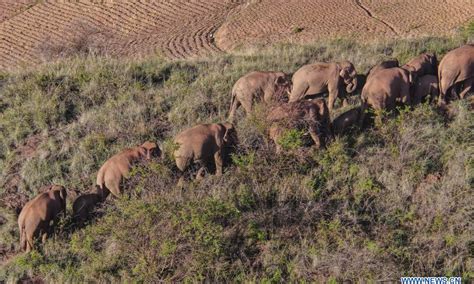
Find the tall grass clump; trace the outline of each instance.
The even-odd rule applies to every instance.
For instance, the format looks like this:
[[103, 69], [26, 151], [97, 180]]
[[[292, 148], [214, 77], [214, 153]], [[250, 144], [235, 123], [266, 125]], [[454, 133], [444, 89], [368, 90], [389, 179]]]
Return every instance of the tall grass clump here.
[[[179, 175], [171, 157], [173, 147], [172, 138], [181, 130], [199, 123], [220, 122], [226, 120], [232, 85], [242, 75], [253, 70], [279, 70], [291, 73], [304, 64], [315, 61], [351, 60], [359, 72], [365, 72], [391, 49], [401, 63], [423, 51], [435, 52], [440, 56], [462, 43], [463, 39], [427, 38], [363, 44], [343, 39], [309, 45], [282, 44], [256, 51], [241, 51], [206, 59], [170, 61], [157, 57], [133, 60], [90, 56], [72, 57], [25, 70], [13, 70], [0, 75], [0, 197], [2, 207], [0, 222], [0, 252], [4, 261], [0, 270], [0, 281], [11, 281], [40, 279], [53, 282], [127, 281], [152, 282], [202, 281], [289, 282], [303, 281], [322, 282], [397, 280], [402, 276], [430, 275], [435, 276], [462, 276], [466, 282], [474, 277], [473, 264], [474, 240], [472, 236], [473, 134], [474, 120], [472, 112], [465, 101], [454, 102], [452, 109], [453, 115], [448, 119], [433, 106], [424, 104], [412, 109], [402, 109], [396, 117], [384, 119], [376, 127], [335, 138], [322, 150], [300, 148], [301, 133], [291, 131], [281, 142], [286, 150], [280, 155], [275, 155], [272, 143], [266, 136], [267, 127], [261, 106], [247, 118], [240, 112], [237, 127], [240, 144], [223, 176], [208, 176], [202, 181], [188, 181], [178, 187]], [[125, 147], [141, 144], [145, 140], [158, 140], [165, 153], [163, 158], [148, 164], [136, 166], [125, 183], [123, 197], [109, 200], [97, 210], [96, 215], [84, 228], [76, 228], [69, 217], [63, 220], [55, 235], [36, 251], [28, 254], [19, 253], [15, 212], [44, 185], [58, 183], [75, 192], [86, 192], [93, 186], [96, 172], [106, 159]]]

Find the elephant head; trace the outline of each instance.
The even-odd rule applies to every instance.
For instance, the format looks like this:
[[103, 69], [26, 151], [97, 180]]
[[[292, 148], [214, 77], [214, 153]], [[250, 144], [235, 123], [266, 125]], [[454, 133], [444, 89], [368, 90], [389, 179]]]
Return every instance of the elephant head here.
[[59, 201], [61, 205], [62, 211], [65, 212], [66, 208], [67, 191], [66, 190], [63, 186], [55, 185], [54, 185], [50, 187], [49, 191], [54, 195], [55, 199]]
[[223, 138], [223, 141], [226, 146], [226, 147], [230, 147], [234, 146], [238, 144], [238, 139], [236, 130], [233, 124], [231, 123], [223, 123], [221, 124], [225, 131]]
[[275, 89], [275, 97], [278, 98], [282, 98], [284, 94], [288, 96], [290, 95], [290, 93], [292, 85], [291, 76], [286, 74], [282, 72], [278, 72], [277, 71], [276, 76], [274, 83]]
[[346, 89], [345, 89], [347, 93], [352, 93], [356, 90], [357, 86], [357, 73], [352, 63], [348, 61], [344, 61], [339, 63], [338, 64], [340, 68], [339, 76], [343, 79], [345, 86], [346, 84]]
[[161, 155], [161, 151], [159, 147], [156, 143], [148, 141], [147, 141], [140, 146], [140, 147], [142, 154], [146, 159], [147, 160], [149, 160], [156, 157], [160, 157]]
[[410, 72], [414, 75], [413, 79], [416, 80], [416, 78], [431, 74], [432, 75], [437, 75], [437, 58], [435, 54], [424, 53], [412, 59], [404, 65], [402, 67]]

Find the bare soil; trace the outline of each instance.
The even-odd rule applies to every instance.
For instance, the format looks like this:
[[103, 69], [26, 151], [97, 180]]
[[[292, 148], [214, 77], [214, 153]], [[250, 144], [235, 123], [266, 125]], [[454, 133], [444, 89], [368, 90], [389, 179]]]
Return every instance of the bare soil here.
[[[15, 67], [19, 65], [39, 63], [44, 60], [45, 47], [64, 46], [85, 38], [97, 34], [106, 35], [107, 52], [119, 56], [138, 56], [154, 53], [160, 53], [171, 59], [211, 55], [217, 52], [229, 51], [241, 46], [279, 42], [309, 42], [324, 38], [351, 37], [361, 40], [426, 35], [446, 35], [452, 33], [460, 26], [471, 20], [474, 10], [471, 0], [341, 0], [337, 1], [317, 0], [255, 0], [135, 1], [32, 1], [0, 0], [0, 69]], [[78, 35], [79, 31], [87, 35]]]

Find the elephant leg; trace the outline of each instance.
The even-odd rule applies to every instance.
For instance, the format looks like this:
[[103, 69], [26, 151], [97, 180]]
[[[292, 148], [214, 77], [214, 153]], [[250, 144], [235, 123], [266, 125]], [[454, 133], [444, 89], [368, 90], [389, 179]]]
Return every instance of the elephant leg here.
[[466, 80], [465, 79], [463, 86], [464, 84], [464, 89], [459, 95], [459, 96], [463, 100], [467, 93], [469, 93], [472, 89], [473, 84], [474, 86], [474, 78], [470, 78]]
[[120, 179], [118, 180], [114, 180], [116, 179], [112, 180], [106, 181], [105, 186], [115, 197], [119, 198], [121, 193], [120, 190]]
[[228, 119], [231, 123], [233, 121], [235, 114], [237, 110], [240, 105], [239, 99], [238, 101], [235, 97], [232, 99], [232, 103]]
[[29, 252], [33, 250], [34, 249], [34, 245], [33, 236], [29, 234], [29, 235], [26, 236], [26, 252]]
[[300, 84], [296, 86], [294, 85], [292, 90], [290, 94], [290, 97], [289, 102], [294, 102], [303, 99], [309, 89], [309, 85], [301, 84]]
[[45, 244], [48, 237], [48, 233], [44, 232], [41, 236], [42, 245], [43, 244]]
[[221, 176], [223, 172], [223, 160], [222, 149], [219, 149], [214, 155], [215, 164], [216, 168], [216, 174], [217, 176]]
[[245, 110], [247, 114], [251, 113], [252, 109], [253, 100], [253, 96], [248, 97], [250, 98], [241, 101], [240, 103]]
[[205, 169], [206, 169], [203, 165], [202, 168], [201, 166], [197, 172], [196, 176], [196, 180], [199, 181], [204, 179]]
[[422, 94], [419, 92], [415, 92], [412, 100], [412, 105], [417, 105], [421, 103], [422, 98]]
[[349, 106], [349, 104], [347, 98], [343, 98], [342, 107], [344, 107], [344, 108], [348, 106]]
[[315, 146], [317, 149], [321, 148], [322, 144], [323, 144], [320, 137], [321, 131], [320, 132], [320, 127], [314, 126], [310, 126], [309, 131], [309, 133], [311, 137], [315, 144]]

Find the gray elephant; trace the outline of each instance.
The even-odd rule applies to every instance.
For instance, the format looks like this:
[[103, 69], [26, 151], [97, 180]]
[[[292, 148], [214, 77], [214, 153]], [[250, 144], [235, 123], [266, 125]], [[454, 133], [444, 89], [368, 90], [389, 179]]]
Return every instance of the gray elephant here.
[[426, 54], [422, 54], [411, 60], [406, 64], [402, 66], [379, 70], [370, 76], [362, 90], [361, 99], [362, 102], [361, 107], [360, 126], [362, 126], [366, 110], [370, 107], [376, 111], [385, 110], [391, 110], [395, 108], [397, 104], [403, 104], [412, 105], [413, 87], [416, 79], [428, 74], [436, 74], [437, 61], [435, 55]]
[[429, 96], [431, 101], [439, 96], [438, 76], [434, 75], [425, 75], [421, 77], [420, 77], [415, 84], [414, 88], [412, 105], [413, 104], [414, 105], [421, 103], [425, 98]]
[[462, 100], [468, 92], [473, 90], [474, 82], [474, 44], [468, 44], [452, 50], [445, 55], [441, 61], [438, 70], [438, 76], [440, 93], [439, 100], [439, 104], [447, 103], [450, 97], [455, 98], [459, 96]]
[[291, 89], [291, 81], [290, 76], [282, 72], [269, 72], [255, 71], [247, 74], [240, 78], [234, 85], [232, 89], [232, 97], [228, 120], [232, 122], [236, 112], [240, 105], [244, 108], [247, 114], [250, 113], [255, 102], [263, 101], [267, 103], [274, 101], [281, 101], [286, 99]]
[[20, 248], [25, 251], [28, 252], [34, 249], [34, 238], [41, 238], [43, 243], [53, 232], [54, 228], [57, 224], [60, 217], [60, 214], [66, 210], [66, 203], [67, 193], [64, 187], [58, 185], [48, 186], [47, 191], [39, 194], [33, 199], [25, 204], [20, 213], [18, 221], [20, 236]]
[[174, 156], [177, 167], [183, 172], [193, 163], [199, 164], [199, 169], [196, 178], [201, 179], [207, 166], [214, 162], [216, 169], [216, 175], [220, 176], [223, 172], [224, 160], [228, 149], [234, 147], [238, 142], [237, 134], [232, 123], [217, 123], [215, 124], [201, 124], [185, 130], [177, 135], [174, 140], [177, 148], [174, 152]]
[[339, 96], [345, 98], [346, 93], [353, 93], [357, 87], [357, 73], [355, 68], [351, 62], [347, 61], [341, 61], [343, 62], [321, 63], [321, 62], [305, 65], [296, 71], [292, 78], [293, 85], [289, 100], [289, 102], [293, 102], [307, 98], [313, 98], [321, 95], [325, 93], [329, 93], [328, 100], [328, 107], [330, 111], [333, 109], [335, 101]]
[[270, 125], [269, 134], [270, 139], [273, 140], [276, 146], [276, 152], [279, 153], [283, 150], [279, 142], [286, 129], [296, 129], [303, 130], [309, 134], [316, 148], [320, 148], [330, 136], [330, 114], [326, 103], [324, 99], [314, 99], [310, 101], [306, 100], [282, 104], [272, 108], [267, 115], [267, 120]]

